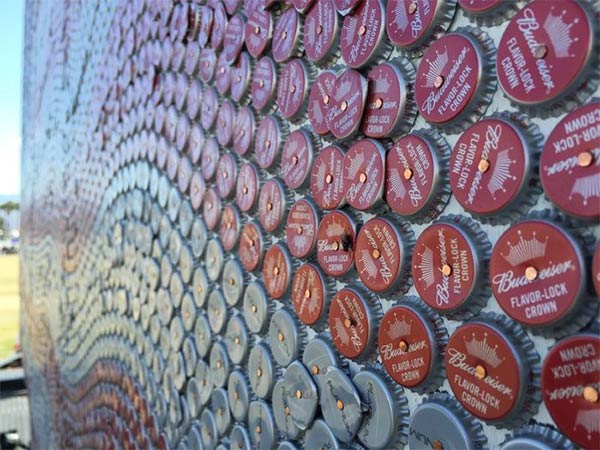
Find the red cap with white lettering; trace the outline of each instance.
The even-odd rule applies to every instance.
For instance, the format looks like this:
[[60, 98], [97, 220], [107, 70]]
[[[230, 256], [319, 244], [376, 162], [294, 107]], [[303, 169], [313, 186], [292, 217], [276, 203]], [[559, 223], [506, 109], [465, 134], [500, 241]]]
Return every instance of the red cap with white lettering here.
[[579, 103], [596, 89], [599, 74], [597, 46], [594, 42], [594, 18], [585, 8], [582, 2], [571, 0], [537, 0], [530, 3], [518, 12], [510, 21], [500, 40], [496, 65], [500, 85], [509, 99], [519, 106], [528, 110], [533, 109], [542, 116], [555, 115], [572, 107], [574, 101]]
[[465, 319], [478, 312], [487, 301], [490, 291], [487, 281], [487, 267], [491, 246], [485, 233], [477, 223], [463, 216], [447, 215], [430, 225], [420, 234], [415, 245], [412, 257], [412, 272], [414, 285], [421, 298], [433, 309], [454, 319]]
[[600, 121], [600, 100], [596, 99], [590, 103], [576, 109], [567, 114], [555, 127], [548, 137], [540, 158], [540, 177], [546, 196], [559, 208], [568, 214], [584, 219], [597, 221], [600, 217], [600, 190], [598, 186], [600, 175], [600, 135], [599, 127]]
[[588, 323], [593, 316], [597, 302], [590, 302], [586, 291], [585, 272], [585, 257], [577, 236], [570, 232], [559, 215], [548, 211], [534, 213], [522, 221], [510, 227], [499, 238], [494, 247], [490, 264], [490, 278], [493, 294], [504, 312], [513, 319], [548, 336], [561, 337], [581, 328]]
[[428, 308], [416, 297], [404, 297], [401, 304], [393, 307], [385, 313], [379, 326], [378, 339], [378, 346], [382, 363], [388, 373], [398, 384], [419, 392], [425, 392], [436, 390], [441, 384], [444, 378], [442, 369], [445, 346], [448, 340], [448, 334], [439, 315]]
[[464, 27], [445, 35], [433, 43], [425, 53], [417, 69], [415, 88], [415, 99], [420, 113], [426, 121], [433, 125], [443, 127], [448, 133], [457, 133], [464, 129], [466, 125], [473, 123], [481, 116], [490, 103], [496, 88], [495, 74], [493, 60], [496, 51], [493, 42], [485, 32], [471, 27]]
[[597, 419], [600, 412], [599, 394], [600, 364], [600, 338], [595, 334], [583, 334], [569, 337], [558, 342], [549, 352], [544, 361], [541, 377], [543, 400], [552, 418], [560, 430], [582, 448], [591, 449], [596, 448], [600, 439], [600, 430], [597, 425]]
[[374, 359], [377, 353], [370, 350], [376, 338], [376, 327], [381, 318], [381, 306], [378, 300], [356, 287], [344, 287], [333, 298], [329, 309], [328, 320], [334, 345], [343, 356], [352, 359]]
[[539, 390], [540, 358], [535, 349], [533, 342], [519, 325], [504, 316], [491, 313], [484, 313], [460, 327], [451, 335], [446, 349], [445, 366], [447, 379], [456, 399], [473, 415], [498, 428], [517, 426], [527, 422], [537, 411], [540, 400]]
[[388, 37], [393, 44], [408, 52], [412, 56], [420, 56], [424, 48], [437, 39], [446, 31], [454, 15], [456, 3], [452, 1], [434, 0], [408, 1], [404, 0], [388, 0], [386, 14], [386, 29]]
[[446, 205], [450, 196], [450, 190], [448, 180], [448, 160], [450, 152], [450, 148], [445, 139], [434, 129], [421, 129], [408, 134], [396, 141], [386, 156], [385, 200], [392, 210], [413, 222], [422, 223], [431, 221], [438, 216]]
[[506, 112], [486, 118], [469, 127], [460, 137], [456, 143], [450, 160], [449, 175], [452, 191], [458, 202], [464, 209], [483, 222], [506, 223], [527, 212], [535, 203], [540, 192], [537, 181], [536, 163], [543, 138], [536, 125], [524, 116]]

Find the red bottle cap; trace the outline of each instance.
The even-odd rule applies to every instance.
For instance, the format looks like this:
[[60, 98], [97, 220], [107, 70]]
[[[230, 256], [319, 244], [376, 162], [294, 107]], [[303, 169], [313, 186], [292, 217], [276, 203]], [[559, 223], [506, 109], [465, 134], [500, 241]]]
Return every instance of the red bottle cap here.
[[291, 282], [293, 270], [291, 259], [285, 247], [278, 243], [271, 246], [265, 254], [262, 272], [262, 276], [265, 286], [266, 291], [272, 298], [277, 299], [281, 298], [287, 291]]
[[291, 0], [291, 3], [298, 12], [303, 13], [311, 6], [314, 1], [315, 0]]
[[328, 110], [334, 91], [334, 87], [336, 76], [332, 70], [325, 70], [319, 74], [310, 90], [308, 101], [308, 118], [315, 132], [322, 136], [327, 135], [330, 131], [327, 121]]
[[549, 136], [542, 152], [540, 160], [540, 176], [543, 188], [546, 194], [554, 204], [567, 213], [585, 219], [600, 219], [600, 191], [598, 187], [600, 178], [600, 148], [598, 144], [600, 137], [598, 126], [600, 122], [600, 101], [596, 101], [578, 108], [566, 115], [556, 126]]
[[[285, 65], [280, 73], [277, 89], [277, 94], [276, 103], [283, 118], [292, 121], [296, 121], [302, 117], [306, 107], [305, 102], [308, 90], [309, 75], [305, 64], [299, 59], [295, 59], [290, 61]], [[292, 9], [288, 11], [296, 11]]]
[[498, 47], [497, 68], [499, 82], [506, 95], [512, 100], [522, 105], [532, 105], [551, 104], [571, 94], [587, 81], [585, 71], [590, 66], [592, 56], [594, 52], [592, 20], [580, 4], [572, 0], [539, 0], [531, 3], [522, 9], [511, 20], [503, 34]]
[[266, 232], [271, 233], [276, 231], [282, 222], [287, 208], [287, 200], [284, 188], [279, 180], [271, 179], [264, 183], [260, 191], [258, 207], [260, 222]]
[[256, 133], [254, 150], [255, 152], [255, 160], [262, 169], [267, 169], [274, 165], [279, 158], [280, 154], [281, 138], [281, 125], [274, 115], [270, 115], [263, 118], [259, 124]]
[[271, 39], [273, 24], [272, 17], [269, 11], [257, 6], [251, 9], [252, 10], [245, 9], [248, 13], [247, 21], [245, 27], [245, 40], [246, 47], [251, 55], [256, 58], [263, 54]]
[[246, 271], [255, 271], [261, 267], [264, 247], [264, 240], [262, 231], [259, 225], [253, 221], [243, 226], [241, 233], [238, 254], [242, 265]]
[[376, 140], [367, 138], [359, 141], [352, 146], [345, 155], [344, 164], [344, 186], [345, 196], [349, 204], [354, 208], [361, 210], [367, 210], [375, 206], [382, 197], [383, 193], [385, 170], [385, 150], [381, 144]]
[[435, 367], [439, 356], [434, 328], [429, 319], [411, 306], [401, 305], [392, 307], [384, 315], [379, 326], [378, 339], [378, 345], [382, 363], [393, 380], [405, 387], [414, 388], [426, 383]]
[[597, 425], [600, 411], [599, 395], [600, 363], [600, 337], [593, 335], [577, 335], [559, 341], [550, 351], [545, 358], [542, 370], [542, 390], [544, 402], [552, 418], [560, 430], [580, 447], [589, 449], [596, 448], [600, 439], [600, 430]]
[[221, 53], [217, 60], [216, 72], [216, 76], [214, 84], [219, 94], [223, 97], [228, 93], [231, 83], [231, 76], [232, 68], [228, 62], [224, 59], [224, 53]]
[[327, 65], [338, 57], [337, 47], [339, 32], [339, 19], [332, 0], [316, 0], [306, 16], [304, 24], [304, 36], [305, 52], [307, 59], [318, 65]]
[[218, 223], [221, 212], [221, 204], [220, 199], [215, 189], [211, 188], [207, 190], [203, 200], [203, 215], [206, 226], [209, 230], [214, 230]]
[[534, 327], [549, 326], [566, 321], [575, 312], [585, 290], [585, 266], [582, 254], [574, 240], [558, 225], [544, 220], [525, 220], [512, 226], [501, 235], [493, 249], [490, 265], [490, 277], [493, 294], [505, 313], [518, 322]]
[[422, 0], [418, 1], [400, 0], [391, 0], [387, 2], [386, 17], [386, 28], [388, 37], [393, 44], [404, 49], [418, 47], [434, 39], [444, 31], [454, 12], [454, 3], [440, 0]]
[[425, 53], [417, 71], [415, 87], [415, 97], [420, 114], [429, 122], [438, 125], [469, 118], [472, 122], [482, 112], [476, 106], [489, 103], [493, 91], [482, 93], [482, 89], [492, 87], [487, 85], [486, 77], [490, 77], [491, 73], [486, 72], [489, 54], [484, 54], [484, 50], [480, 41], [484, 41], [484, 45], [491, 48], [493, 45], [487, 36], [482, 34], [472, 34], [472, 29], [464, 29], [459, 32], [449, 33], [432, 44]]
[[220, 145], [224, 147], [228, 146], [231, 141], [233, 129], [234, 107], [230, 101], [225, 100], [219, 109], [216, 120], [216, 133], [217, 139]]
[[282, 62], [286, 61], [293, 56], [298, 56], [296, 50], [301, 40], [301, 28], [302, 24], [300, 14], [293, 8], [289, 8], [280, 15], [275, 25], [273, 33], [272, 52], [273, 59], [277, 62]]
[[233, 129], [233, 146], [236, 153], [243, 156], [247, 154], [251, 147], [254, 140], [255, 120], [252, 110], [248, 107], [242, 107], [237, 112]]
[[458, 0], [458, 3], [462, 9], [472, 14], [483, 14], [493, 10], [502, 4], [505, 3], [504, 0]]
[[466, 223], [466, 218], [447, 216], [453, 219], [431, 224], [421, 233], [416, 242], [412, 258], [412, 274], [416, 289], [422, 299], [432, 308], [443, 313], [452, 313], [460, 309], [478, 309], [481, 300], [487, 300], [488, 291], [478, 287], [482, 280], [482, 256], [478, 252], [478, 248], [463, 226], [458, 225], [462, 220]]
[[351, 12], [361, 1], [362, 0], [333, 0], [335, 7], [340, 14], [344, 16]]
[[386, 201], [392, 210], [404, 216], [419, 216], [425, 219], [432, 219], [438, 214], [445, 204], [449, 195], [449, 190], [444, 182], [445, 170], [445, 162], [449, 148], [444, 139], [436, 133], [419, 133], [409, 134], [396, 141], [386, 156]]
[[374, 314], [366, 299], [360, 292], [353, 288], [346, 287], [340, 290], [332, 299], [328, 316], [328, 321], [334, 345], [341, 354], [346, 357], [352, 359], [359, 358], [366, 355], [369, 350], [370, 345], [374, 338], [372, 326], [376, 325]]
[[242, 212], [248, 212], [252, 210], [258, 197], [258, 191], [259, 177], [257, 169], [250, 163], [245, 163], [240, 168], [236, 185], [236, 203]]
[[359, 68], [371, 63], [378, 57], [383, 56], [388, 47], [385, 32], [385, 6], [381, 0], [363, 0], [353, 12], [345, 17], [341, 34], [341, 42], [340, 46], [343, 59], [351, 68]]
[[258, 61], [255, 68], [251, 85], [252, 103], [257, 110], [261, 110], [264, 109], [269, 110], [272, 106], [277, 83], [277, 73], [275, 64], [270, 57], [265, 56]]
[[517, 346], [533, 345], [524, 333], [520, 333], [524, 341], [519, 341], [497, 325], [496, 321], [483, 322], [478, 320], [461, 326], [451, 335], [446, 349], [445, 362], [446, 375], [455, 397], [465, 409], [478, 418], [495, 423], [509, 422], [519, 415], [524, 417], [520, 420], [525, 420], [528, 407], [524, 404], [529, 400], [525, 394], [527, 388], [534, 385], [528, 361], [519, 351]]
[[199, 73], [200, 79], [206, 83], [209, 83], [212, 79], [215, 71], [216, 63], [217, 59], [215, 51], [211, 48], [203, 48], [200, 54], [199, 69]]
[[313, 156], [314, 151], [311, 137], [308, 131], [303, 129], [298, 129], [290, 134], [283, 147], [281, 161], [280, 175], [286, 184], [291, 189], [298, 189], [305, 185], [312, 166]]
[[365, 78], [356, 70], [348, 69], [339, 74], [335, 82], [332, 96], [331, 96], [326, 118], [328, 128], [335, 137], [339, 139], [347, 138], [352, 135], [358, 130], [361, 120], [366, 101], [368, 84]]
[[338, 146], [332, 145], [321, 150], [315, 160], [311, 173], [311, 193], [318, 206], [323, 209], [334, 209], [342, 206], [345, 202], [344, 191], [343, 173], [344, 153]]
[[[382, 293], [398, 286], [398, 282], [407, 280], [406, 265], [407, 242], [401, 235], [397, 227], [387, 219], [376, 217], [367, 221], [361, 228], [356, 239], [355, 250], [356, 267], [359, 277], [365, 286], [376, 293]], [[405, 291], [408, 286], [400, 286], [401, 291]], [[400, 277], [404, 273], [405, 277]]]
[[219, 160], [219, 146], [215, 138], [211, 137], [205, 141], [204, 147], [202, 151], [202, 162], [201, 167], [202, 173], [204, 177], [207, 181], [212, 179], [215, 175], [217, 169], [217, 165]]
[[415, 117], [416, 109], [409, 94], [410, 85], [414, 84], [414, 69], [409, 60], [405, 59], [401, 65], [388, 62], [376, 66], [368, 73], [369, 91], [361, 128], [362, 132], [367, 136], [374, 138], [382, 138], [400, 131], [410, 129]]
[[234, 248], [237, 243], [240, 231], [240, 220], [239, 213], [235, 207], [231, 205], [227, 205], [223, 207], [218, 234], [223, 246], [224, 251], [228, 252], [234, 249]]
[[600, 301], [600, 243], [597, 243], [593, 258], [592, 268], [592, 272], [593, 282], [597, 297]]
[[213, 9], [207, 6], [199, 6], [200, 18], [200, 26], [198, 34], [198, 41], [201, 47], [205, 47], [210, 37], [212, 29], [213, 18], [214, 16]]
[[318, 267], [311, 263], [305, 263], [299, 267], [294, 276], [292, 284], [291, 298], [296, 313], [299, 319], [307, 325], [314, 325], [322, 318], [326, 311], [327, 294], [325, 281], [323, 276]]
[[301, 199], [292, 205], [288, 214], [286, 229], [286, 242], [292, 255], [298, 258], [304, 258], [310, 255], [314, 250], [317, 238], [317, 230], [319, 218], [318, 211], [311, 201], [305, 199]]
[[230, 64], [236, 60], [244, 44], [244, 33], [245, 23], [242, 15], [238, 13], [231, 17], [225, 31], [223, 52], [225, 60]]
[[222, 199], [229, 198], [232, 194], [236, 183], [237, 171], [237, 167], [235, 159], [231, 153], [224, 153], [220, 158], [217, 169], [216, 184], [216, 188], [219, 195]]
[[478, 122], [467, 129], [458, 139], [451, 156], [449, 172], [452, 191], [460, 205], [469, 212], [476, 215], [495, 216], [506, 210], [519, 201], [519, 194], [526, 190], [529, 184], [528, 178], [532, 162], [530, 158], [528, 144], [523, 135], [517, 127], [504, 118], [488, 118]]
[[239, 56], [236, 63], [232, 66], [231, 79], [231, 85], [230, 90], [231, 94], [231, 98], [239, 104], [246, 104], [248, 97], [248, 87], [250, 83], [251, 75], [251, 66], [252, 62], [250, 56], [247, 52], [242, 52]]
[[222, 47], [223, 42], [227, 25], [227, 14], [224, 7], [222, 3], [218, 3], [213, 6], [213, 22], [211, 31], [211, 35], [210, 39], [211, 47], [217, 51]]
[[317, 233], [317, 256], [319, 264], [326, 274], [330, 276], [341, 276], [347, 273], [354, 266], [354, 245], [356, 237], [356, 225], [349, 215], [342, 211], [337, 210], [328, 213], [321, 220]]

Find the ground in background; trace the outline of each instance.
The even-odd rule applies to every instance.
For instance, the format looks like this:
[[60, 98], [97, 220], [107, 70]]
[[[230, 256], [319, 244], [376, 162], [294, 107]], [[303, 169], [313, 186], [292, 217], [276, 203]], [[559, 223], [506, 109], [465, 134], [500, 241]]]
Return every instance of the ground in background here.
[[18, 341], [19, 325], [19, 259], [18, 255], [0, 255], [0, 360], [4, 359], [14, 352], [14, 345]]

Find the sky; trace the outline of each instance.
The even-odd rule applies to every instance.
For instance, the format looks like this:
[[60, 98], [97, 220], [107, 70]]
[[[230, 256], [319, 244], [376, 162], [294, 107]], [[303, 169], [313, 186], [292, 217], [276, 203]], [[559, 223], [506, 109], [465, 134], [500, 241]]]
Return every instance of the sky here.
[[20, 158], [21, 126], [21, 97], [22, 93], [21, 84], [22, 61], [23, 23], [25, 0], [1, 0], [0, 5], [0, 125], [0, 195], [12, 195], [20, 193]]

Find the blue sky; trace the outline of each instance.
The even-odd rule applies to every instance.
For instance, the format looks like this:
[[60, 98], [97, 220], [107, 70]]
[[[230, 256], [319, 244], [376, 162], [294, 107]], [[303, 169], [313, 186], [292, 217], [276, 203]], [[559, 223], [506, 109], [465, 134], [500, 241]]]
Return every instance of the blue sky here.
[[23, 24], [23, 17], [25, 0], [2, 0], [0, 7], [0, 126], [0, 195], [7, 194], [18, 194], [20, 190], [21, 97], [22, 93], [21, 85]]

